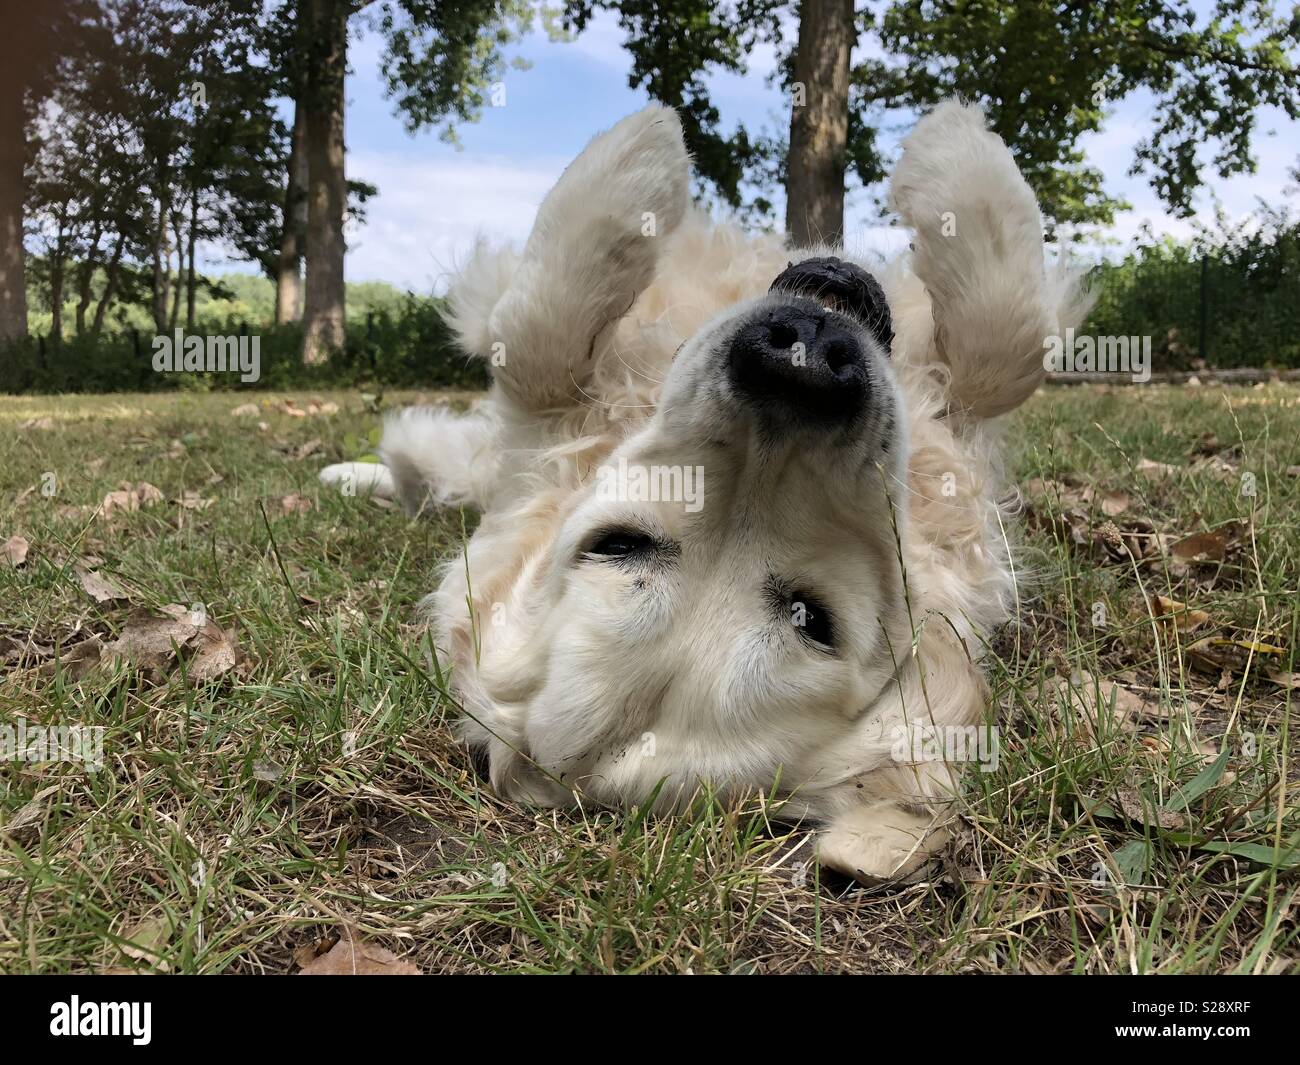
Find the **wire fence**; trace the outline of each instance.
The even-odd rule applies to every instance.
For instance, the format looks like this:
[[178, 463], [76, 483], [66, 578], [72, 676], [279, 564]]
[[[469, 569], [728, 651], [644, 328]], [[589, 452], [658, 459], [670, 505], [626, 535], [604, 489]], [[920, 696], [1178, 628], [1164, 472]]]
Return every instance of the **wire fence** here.
[[1191, 370], [1207, 367], [1300, 368], [1300, 256], [1294, 243], [1276, 245], [1268, 255], [1246, 259], [1192, 254], [1181, 248], [1165, 256], [1150, 255], [1116, 264], [1102, 264], [1092, 272], [1093, 291], [1100, 294], [1084, 329], [1096, 336], [1151, 336], [1154, 370]]

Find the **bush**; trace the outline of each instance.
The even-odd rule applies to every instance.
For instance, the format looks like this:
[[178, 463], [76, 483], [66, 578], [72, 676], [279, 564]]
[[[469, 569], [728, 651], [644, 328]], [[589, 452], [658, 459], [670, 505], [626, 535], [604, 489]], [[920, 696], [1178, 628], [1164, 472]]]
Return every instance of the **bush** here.
[[1300, 368], [1300, 222], [1284, 210], [1264, 209], [1243, 225], [1202, 231], [1194, 241], [1148, 240], [1135, 247], [1121, 263], [1100, 265], [1091, 279], [1099, 297], [1084, 329], [1094, 336], [1151, 336], [1156, 369], [1187, 369], [1202, 363], [1214, 367]]
[[156, 372], [153, 367], [153, 334], [138, 330], [66, 338], [57, 348], [44, 338], [30, 337], [0, 348], [0, 391], [11, 393], [161, 391], [184, 387], [288, 390], [295, 388], [352, 387], [365, 384], [414, 388], [486, 388], [490, 378], [482, 361], [470, 358], [457, 348], [439, 300], [406, 295], [394, 307], [369, 312], [364, 320], [349, 321], [345, 348], [323, 365], [309, 367], [301, 364], [302, 328], [298, 324], [253, 326], [233, 318], [207, 318], [193, 331], [194, 335], [229, 336], [244, 335], [258, 338], [261, 373], [257, 383], [242, 384], [237, 373], [184, 374]]

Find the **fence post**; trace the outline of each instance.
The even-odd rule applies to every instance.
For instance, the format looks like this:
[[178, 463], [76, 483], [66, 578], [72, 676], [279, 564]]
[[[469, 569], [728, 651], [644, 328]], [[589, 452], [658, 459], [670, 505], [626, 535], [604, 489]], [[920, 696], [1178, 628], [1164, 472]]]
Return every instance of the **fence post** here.
[[1208, 254], [1203, 254], [1201, 261], [1199, 296], [1198, 358], [1206, 361], [1207, 300]]

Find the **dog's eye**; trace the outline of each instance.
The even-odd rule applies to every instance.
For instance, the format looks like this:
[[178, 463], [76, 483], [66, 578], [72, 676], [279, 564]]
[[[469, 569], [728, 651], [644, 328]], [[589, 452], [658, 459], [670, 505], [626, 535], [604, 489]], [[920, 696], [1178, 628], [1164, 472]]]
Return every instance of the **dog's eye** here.
[[620, 529], [613, 529], [600, 532], [584, 553], [589, 556], [604, 558], [621, 558], [649, 552], [656, 546], [652, 537], [638, 530]]
[[834, 631], [830, 613], [822, 604], [808, 596], [797, 593], [792, 597], [790, 606], [791, 620], [802, 637], [829, 649], [834, 649]]

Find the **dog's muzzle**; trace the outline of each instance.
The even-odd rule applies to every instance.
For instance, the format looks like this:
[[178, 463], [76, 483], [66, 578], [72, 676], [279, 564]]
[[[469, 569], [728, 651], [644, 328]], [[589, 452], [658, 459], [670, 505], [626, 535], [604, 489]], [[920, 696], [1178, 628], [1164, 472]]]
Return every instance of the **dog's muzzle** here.
[[867, 354], [851, 325], [811, 300], [795, 297], [786, 302], [769, 305], [756, 320], [742, 327], [734, 337], [727, 352], [729, 377], [738, 395], [768, 414], [783, 415], [827, 426], [853, 418], [865, 408], [870, 393]]

